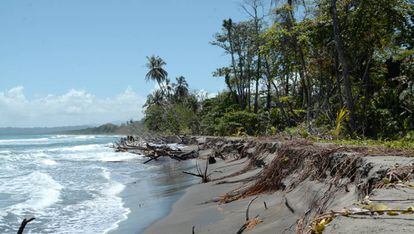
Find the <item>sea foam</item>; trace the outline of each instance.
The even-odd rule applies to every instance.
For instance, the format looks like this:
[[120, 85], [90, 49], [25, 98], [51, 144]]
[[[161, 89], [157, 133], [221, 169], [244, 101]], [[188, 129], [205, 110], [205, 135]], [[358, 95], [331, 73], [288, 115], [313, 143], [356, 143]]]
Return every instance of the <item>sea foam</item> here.
[[[31, 224], [32, 233], [105, 233], [118, 227], [118, 223], [126, 219], [130, 209], [125, 207], [121, 194], [129, 180], [129, 173], [123, 174], [127, 169], [121, 169], [121, 174], [117, 172], [119, 166], [110, 162], [134, 160], [143, 156], [127, 153], [115, 153], [113, 149], [108, 147], [115, 137], [76, 136], [64, 135], [52, 136], [45, 138], [19, 139], [1, 139], [0, 144], [4, 145], [0, 152], [0, 190], [5, 201], [1, 203], [0, 216], [0, 233], [10, 233], [9, 227], [15, 226], [16, 219], [20, 220], [28, 216], [35, 216], [38, 221]], [[149, 166], [137, 165], [133, 167], [133, 171], [147, 170]]]
[[0, 140], [0, 145], [20, 145], [25, 144], [23, 145], [30, 144], [42, 144], [49, 141], [51, 139], [47, 138], [34, 138], [30, 139], [6, 139]]
[[54, 160], [50, 159], [42, 159], [40, 162], [45, 165], [51, 166], [59, 164]]
[[55, 221], [60, 224], [53, 229], [57, 233], [105, 233], [118, 227], [118, 223], [126, 219], [128, 214], [130, 213], [130, 209], [125, 207], [121, 197], [118, 195], [123, 191], [126, 186], [116, 181], [111, 178], [111, 172], [105, 168], [100, 168], [102, 175], [106, 182], [104, 183], [103, 187], [97, 186], [91, 192], [94, 190], [100, 194], [92, 199], [84, 201], [64, 207], [63, 210], [67, 216], [64, 220], [61, 216], [58, 216]]
[[17, 215], [21, 215], [26, 212], [37, 213], [41, 213], [46, 208], [51, 206], [59, 201], [60, 193], [63, 187], [57, 182], [48, 174], [36, 171], [29, 174], [17, 177], [7, 181], [7, 182], [0, 185], [2, 192], [7, 193], [14, 194], [20, 197], [23, 202], [18, 203], [8, 207], [6, 211]]

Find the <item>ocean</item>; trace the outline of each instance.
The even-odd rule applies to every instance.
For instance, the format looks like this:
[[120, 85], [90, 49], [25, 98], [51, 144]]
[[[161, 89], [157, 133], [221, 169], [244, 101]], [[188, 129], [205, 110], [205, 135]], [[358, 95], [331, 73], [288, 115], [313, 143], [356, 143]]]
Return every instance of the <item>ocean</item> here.
[[30, 136], [0, 136], [0, 233], [16, 233], [22, 220], [26, 218], [35, 217], [34, 221], [28, 224], [26, 228], [26, 233], [140, 233], [149, 225], [169, 213], [172, 205], [181, 195], [184, 189], [194, 183], [194, 179], [182, 175], [181, 171], [189, 169], [192, 165], [190, 161], [178, 163], [167, 159], [149, 164], [141, 164], [145, 159], [139, 155], [127, 153], [115, 153], [110, 146], [119, 136], [90, 136], [54, 135], [32, 135]]

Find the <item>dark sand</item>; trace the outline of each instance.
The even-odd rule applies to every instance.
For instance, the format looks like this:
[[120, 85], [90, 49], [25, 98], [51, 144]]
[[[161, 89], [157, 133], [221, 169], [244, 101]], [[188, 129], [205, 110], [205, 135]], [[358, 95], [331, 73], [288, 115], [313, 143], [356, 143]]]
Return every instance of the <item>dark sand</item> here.
[[[127, 219], [119, 223], [119, 227], [109, 232], [111, 234], [125, 234], [142, 233], [145, 228], [168, 214], [171, 210], [172, 205], [183, 195], [185, 189], [197, 182], [194, 178], [183, 174], [182, 171], [193, 167], [193, 161], [176, 162], [176, 161], [166, 159], [156, 162], [152, 162], [153, 168], [147, 171], [144, 178], [140, 175], [136, 182], [128, 184], [121, 195], [124, 202], [124, 206], [129, 208], [131, 211], [128, 215]], [[132, 162], [136, 164], [141, 162]]]
[[[246, 216], [246, 207], [253, 197], [249, 197], [224, 204], [217, 203], [219, 197], [233, 190], [238, 189], [254, 182], [255, 177], [263, 168], [258, 168], [223, 179], [203, 184], [199, 183], [201, 179], [181, 173], [184, 166], [188, 170], [194, 169], [195, 159], [180, 163], [166, 164], [166, 168], [161, 169], [154, 173], [154, 177], [146, 181], [148, 189], [142, 192], [142, 186], [129, 186], [124, 192], [126, 203], [131, 209], [128, 220], [124, 221], [114, 233], [180, 234], [191, 233], [194, 226], [194, 233], [211, 233], [215, 234], [236, 233], [245, 222]], [[329, 181], [306, 178], [291, 188], [291, 184], [298, 175], [298, 171], [294, 171], [282, 181], [288, 190], [260, 194], [250, 207], [250, 217], [257, 217], [262, 222], [243, 233], [296, 233], [297, 222], [319, 201], [326, 196], [332, 186]], [[413, 215], [401, 215], [396, 217], [364, 217], [360, 218], [338, 217], [326, 226], [325, 233], [414, 233]], [[368, 174], [357, 183], [376, 177], [380, 171], [388, 170], [396, 165], [408, 165], [414, 162], [413, 158], [397, 156], [364, 156], [361, 165], [361, 170], [367, 166], [371, 168]], [[359, 201], [357, 184], [349, 183], [346, 189], [337, 190], [330, 198], [326, 204], [326, 210], [338, 211], [356, 208], [355, 203]], [[391, 188], [373, 190], [370, 199], [392, 199], [401, 200], [410, 199], [409, 203], [386, 203], [387, 207], [402, 209], [413, 206], [414, 188]], [[238, 160], [220, 160], [209, 167], [213, 180], [224, 176], [231, 175], [246, 167], [250, 159], [245, 158]], [[263, 154], [263, 161], [268, 165], [277, 155], [273, 153]], [[200, 158], [204, 159], [213, 152], [208, 148], [200, 151]], [[249, 148], [255, 156], [264, 151], [256, 151], [255, 147]], [[203, 168], [205, 160], [199, 161]]]
[[[256, 169], [241, 175], [225, 179], [233, 183], [219, 184], [213, 182], [195, 185], [188, 188], [185, 193], [173, 206], [171, 213], [146, 229], [144, 233], [151, 234], [172, 234], [191, 233], [193, 225], [196, 233], [211, 233], [215, 234], [236, 233], [244, 223], [246, 208], [252, 197], [225, 204], [220, 204], [216, 202], [207, 202], [243, 185], [237, 181], [247, 178], [258, 173], [260, 169]], [[255, 200], [250, 209], [250, 216], [254, 218], [257, 214], [263, 222], [257, 225], [254, 229], [245, 231], [244, 233], [295, 233], [296, 222], [309, 208], [315, 198], [322, 196], [329, 185], [325, 183], [311, 180], [306, 180], [294, 189], [286, 193], [281, 191], [261, 195]], [[340, 217], [331, 222], [326, 228], [325, 233], [414, 233], [413, 215], [402, 215], [395, 217], [386, 217], [353, 219], [344, 217]], [[391, 167], [396, 163], [406, 165], [413, 162], [413, 158], [386, 156], [365, 157], [366, 163], [371, 163], [375, 166], [371, 173], [375, 174], [378, 169]], [[349, 192], [341, 191], [329, 205], [329, 209], [340, 210], [346, 207], [353, 207], [357, 199], [355, 186], [349, 186]], [[403, 199], [414, 198], [414, 189], [405, 188], [401, 189], [380, 189], [373, 192], [372, 199]], [[211, 166], [211, 170], [221, 171], [216, 176], [228, 175], [243, 168], [246, 162], [243, 160], [228, 162], [221, 161]], [[404, 204], [392, 203], [386, 205], [390, 207], [403, 208], [414, 205], [412, 201]], [[287, 208], [285, 204], [285, 196], [287, 199], [294, 212]], [[267, 203], [268, 209], [265, 209], [263, 201]]]

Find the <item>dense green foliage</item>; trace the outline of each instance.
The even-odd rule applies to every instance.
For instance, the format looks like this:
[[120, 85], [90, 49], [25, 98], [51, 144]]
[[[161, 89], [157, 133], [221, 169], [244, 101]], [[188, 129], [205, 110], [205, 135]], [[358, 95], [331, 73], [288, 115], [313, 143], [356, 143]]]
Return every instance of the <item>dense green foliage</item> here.
[[414, 5], [412, 0], [321, 0], [303, 1], [285, 0], [273, 1], [270, 16], [265, 8], [271, 0], [244, 0], [243, 7], [248, 19], [237, 23], [230, 19], [224, 20], [221, 32], [217, 33], [212, 44], [223, 49], [229, 58], [229, 66], [216, 69], [213, 75], [224, 79], [227, 89], [215, 97], [204, 100], [197, 99], [197, 95], [189, 92], [184, 78], [177, 78], [177, 84], [170, 84], [166, 73], [162, 68], [165, 63], [158, 56], [149, 58], [147, 79], [158, 81], [160, 89], [149, 96], [147, 103], [145, 122], [148, 128], [152, 130], [173, 133], [197, 133], [211, 135], [268, 135], [298, 126], [310, 134], [361, 136], [377, 139], [388, 139], [404, 137], [414, 130]]
[[145, 112], [144, 125], [151, 131], [160, 132], [166, 134], [197, 134], [199, 131], [199, 122], [197, 113], [199, 112], [199, 102], [195, 94], [191, 93], [188, 88], [188, 84], [183, 76], [181, 76], [176, 78], [176, 83], [171, 83], [167, 76], [169, 75], [164, 69], [165, 61], [158, 57], [152, 56], [149, 57], [147, 66], [149, 70], [146, 76], [146, 80], [153, 80], [158, 83], [159, 89], [155, 90], [152, 94], [148, 95], [145, 106]]

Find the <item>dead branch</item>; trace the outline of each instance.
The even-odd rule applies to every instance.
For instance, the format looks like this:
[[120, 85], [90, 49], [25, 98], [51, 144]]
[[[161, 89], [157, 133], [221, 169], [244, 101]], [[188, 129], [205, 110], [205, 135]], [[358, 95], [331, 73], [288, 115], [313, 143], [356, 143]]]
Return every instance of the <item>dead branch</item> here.
[[246, 210], [246, 221], [250, 220], [249, 219], [249, 211], [250, 207], [254, 200], [255, 200], [259, 197], [256, 197], [252, 199], [249, 203]]
[[24, 219], [21, 224], [17, 233], [18, 234], [23, 234], [23, 232], [27, 224], [36, 219], [34, 217], [29, 219]]
[[[249, 215], [249, 211], [251, 204], [258, 198], [257, 196], [251, 200], [248, 204], [247, 208], [246, 209], [246, 217], [245, 222], [242, 226], [237, 232], [237, 234], [241, 234], [242, 233], [246, 230], [249, 225], [250, 221]], [[258, 216], [255, 217], [255, 218], [256, 219]]]
[[197, 162], [196, 163], [196, 167], [197, 173], [187, 172], [188, 171], [183, 171], [183, 173], [194, 176], [199, 177], [202, 179], [202, 183], [208, 183], [210, 180], [210, 175], [212, 174], [208, 174], [208, 167], [209, 163], [207, 159], [206, 164], [204, 171], [201, 168]]
[[181, 149], [173, 147], [167, 144], [150, 144], [141, 139], [142, 140], [137, 140], [131, 137], [126, 138], [122, 138], [117, 142], [112, 145], [116, 152], [128, 152], [143, 155], [150, 158], [144, 162], [144, 164], [148, 163], [154, 160], [157, 161], [161, 157], [169, 157], [172, 159], [179, 161], [195, 158], [199, 157], [198, 151], [194, 150], [190, 151], [182, 151]]
[[186, 174], [198, 177], [202, 178], [203, 176], [199, 174], [196, 174], [191, 172], [183, 171], [184, 174]]
[[145, 164], [153, 160], [158, 160], [158, 159], [161, 155], [154, 156], [150, 155], [147, 156], [151, 158], [149, 159], [142, 164]]
[[370, 201], [377, 202], [409, 202], [414, 201], [414, 199], [370, 199]]
[[291, 207], [286, 197], [285, 198], [285, 204], [288, 209], [293, 213], [295, 213], [294, 209]]

